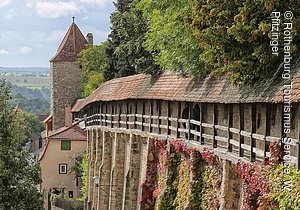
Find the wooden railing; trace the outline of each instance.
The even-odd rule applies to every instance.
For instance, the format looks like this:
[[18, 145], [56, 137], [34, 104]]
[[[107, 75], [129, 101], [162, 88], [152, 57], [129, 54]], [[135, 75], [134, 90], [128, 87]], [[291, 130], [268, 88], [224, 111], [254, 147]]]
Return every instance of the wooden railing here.
[[[136, 113], [132, 114], [116, 113], [118, 114], [87, 112], [84, 118], [85, 118], [86, 127], [100, 126], [105, 127], [139, 131], [157, 137], [157, 136], [172, 139], [179, 139], [196, 142], [201, 145], [205, 145], [214, 148], [225, 148], [228, 152], [236, 154], [240, 157], [246, 158], [250, 161], [261, 161], [270, 157], [269, 147], [271, 142], [280, 141], [280, 137], [269, 136], [251, 132], [236, 128], [230, 126], [230, 117], [228, 117], [228, 126], [206, 123], [192, 119], [183, 119], [178, 117], [165, 116], [155, 116], [150, 109], [150, 115], [140, 114]], [[290, 145], [296, 148], [298, 154], [294, 156], [291, 155], [291, 161], [299, 168], [299, 150], [300, 152], [299, 144], [297, 139], [292, 139]], [[258, 142], [264, 146], [257, 147]], [[249, 144], [245, 143], [247, 138]], [[101, 112], [101, 109], [96, 109], [100, 112]], [[219, 133], [223, 133], [220, 135], [216, 135]]]

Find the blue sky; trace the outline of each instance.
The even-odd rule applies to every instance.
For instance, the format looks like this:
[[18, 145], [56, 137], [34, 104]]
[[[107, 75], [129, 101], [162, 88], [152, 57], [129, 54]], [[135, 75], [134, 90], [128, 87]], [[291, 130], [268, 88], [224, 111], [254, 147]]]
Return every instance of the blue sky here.
[[72, 22], [72, 17], [75, 16], [75, 21], [85, 36], [88, 32], [92, 32], [94, 36], [94, 43], [98, 44], [105, 40], [110, 31], [109, 17], [114, 9], [113, 0], [0, 0], [0, 67], [49, 67], [49, 60], [55, 53], [64, 35]]

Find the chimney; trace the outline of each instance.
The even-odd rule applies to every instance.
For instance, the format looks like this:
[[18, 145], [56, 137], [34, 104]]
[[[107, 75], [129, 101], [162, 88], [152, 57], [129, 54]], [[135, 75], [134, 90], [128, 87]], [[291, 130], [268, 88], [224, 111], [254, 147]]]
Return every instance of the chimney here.
[[72, 126], [72, 116], [71, 107], [68, 101], [65, 106], [65, 126], [70, 127]]
[[87, 40], [89, 45], [93, 45], [93, 34], [92, 33], [88, 33], [86, 37]]

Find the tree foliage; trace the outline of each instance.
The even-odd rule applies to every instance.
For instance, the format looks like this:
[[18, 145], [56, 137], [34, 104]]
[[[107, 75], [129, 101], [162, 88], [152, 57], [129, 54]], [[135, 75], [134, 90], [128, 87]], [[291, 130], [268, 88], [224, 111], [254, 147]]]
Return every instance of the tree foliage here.
[[149, 24], [149, 29], [146, 34], [146, 39], [144, 43], [147, 50], [157, 52], [155, 55], [155, 61], [163, 71], [173, 71], [183, 73], [198, 72], [198, 77], [204, 76], [206, 72], [202, 69], [203, 63], [199, 57], [199, 55], [202, 51], [200, 46], [194, 37], [192, 28], [188, 27], [192, 18], [191, 16], [192, 6], [189, 1], [179, 0], [172, 1], [164, 0], [159, 1], [149, 0], [141, 0], [138, 6], [142, 11]]
[[44, 113], [49, 112], [50, 108], [50, 90], [49, 88], [45, 88], [43, 87], [39, 89], [37, 88], [33, 89], [25, 87], [20, 87], [16, 85], [11, 84], [12, 100], [9, 101], [10, 107], [13, 107], [12, 108], [17, 106], [26, 112], [31, 112], [37, 115], [43, 114]]
[[27, 128], [22, 120], [18, 116], [16, 110], [11, 110], [8, 104], [11, 97], [10, 92], [10, 88], [4, 81], [0, 81], [0, 155], [0, 209], [6, 210], [25, 209], [31, 210], [42, 209], [43, 202], [41, 193], [38, 192], [36, 186], [41, 182], [39, 165], [33, 163], [33, 161], [27, 152], [21, 150], [21, 145], [26, 135], [24, 130]]
[[141, 0], [138, 6], [143, 12], [148, 21], [149, 29], [146, 34], [147, 38], [145, 42], [146, 49], [156, 52], [155, 56], [155, 60], [160, 66], [164, 70], [182, 71], [196, 77], [201, 77], [209, 74], [213, 76], [226, 74], [234, 84], [243, 84], [254, 81], [269, 74], [273, 70], [283, 61], [283, 28], [281, 28], [280, 48], [281, 50], [278, 56], [272, 55], [270, 46], [271, 34], [271, 21], [272, 11], [281, 11], [283, 17], [283, 12], [290, 11], [294, 12], [291, 50], [292, 56], [296, 56], [299, 51], [298, 47], [300, 42], [299, 13], [300, 3], [296, 0], [273, 0], [261, 1], [239, 0], [220, 1], [218, 0], [177, 0], [171, 1], [163, 0], [159, 1], [151, 0]]
[[[271, 26], [271, 18], [273, 10], [282, 12], [292, 10], [295, 17], [299, 17], [299, 1], [295, 0], [276, 0], [260, 1], [238, 0], [221, 1], [213, 0], [192, 0], [194, 4], [192, 26], [195, 30], [194, 34], [204, 51], [199, 55], [205, 62], [205, 69], [209, 69], [213, 75], [228, 73], [232, 81], [239, 84], [243, 84], [250, 81], [254, 81], [271, 73], [269, 72], [277, 68], [275, 66], [283, 61], [283, 57], [282, 46], [283, 42], [281, 34], [281, 51], [279, 56], [272, 55], [270, 48]], [[299, 18], [294, 18], [294, 22], [293, 34], [294, 40], [292, 44], [291, 51], [295, 55], [297, 52], [296, 42], [299, 41], [299, 27], [296, 23], [299, 25]], [[283, 32], [283, 28], [281, 28], [281, 33]]]
[[81, 76], [82, 96], [85, 97], [87, 96], [100, 86], [100, 85], [103, 81], [103, 74], [104, 70], [107, 66], [107, 57], [106, 52], [107, 46], [107, 42], [104, 42], [97, 46], [96, 45], [90, 46], [79, 54], [78, 63], [82, 66], [83, 72]]
[[131, 75], [139, 73], [148, 73], [155, 74], [159, 68], [154, 64], [153, 57], [153, 51], [148, 51], [144, 48], [143, 44], [145, 40], [145, 34], [148, 28], [146, 19], [143, 16], [141, 11], [136, 6], [138, 1], [126, 0], [119, 0], [114, 3], [117, 10], [110, 16], [111, 22], [111, 32], [108, 38], [108, 45], [107, 49], [108, 63], [104, 76], [105, 80], [108, 80], [113, 78]]

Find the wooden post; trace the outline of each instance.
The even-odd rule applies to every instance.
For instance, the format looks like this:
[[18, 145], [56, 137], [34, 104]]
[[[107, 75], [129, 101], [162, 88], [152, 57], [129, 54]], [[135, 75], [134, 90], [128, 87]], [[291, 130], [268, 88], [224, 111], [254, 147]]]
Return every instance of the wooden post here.
[[202, 126], [203, 116], [203, 106], [201, 102], [199, 106], [200, 112], [200, 119], [199, 117], [200, 121], [200, 141], [201, 145], [204, 145], [203, 130]]
[[169, 120], [170, 116], [170, 101], [167, 101], [167, 135], [171, 135], [171, 129], [169, 128], [170, 126], [170, 118]]
[[118, 128], [122, 127], [121, 126], [121, 122], [120, 124], [121, 118], [122, 106], [122, 102], [119, 102], [118, 105]]
[[142, 116], [141, 123], [142, 121], [141, 130], [144, 131], [144, 125], [145, 119], [144, 121], [145, 109], [145, 100], [142, 100]]
[[135, 99], [134, 104], [134, 129], [137, 129], [137, 123], [136, 125], [137, 118], [136, 114], [137, 116], [137, 102]]
[[232, 104], [228, 104], [228, 148], [227, 148], [229, 152], [232, 152], [232, 144], [230, 142], [231, 138], [232, 140], [232, 136], [230, 130], [230, 129], [232, 126], [232, 121], [233, 109]]
[[245, 130], [244, 129], [244, 106], [243, 104], [239, 104], [240, 114], [240, 121], [239, 125], [240, 129], [239, 128], [240, 133], [239, 138], [239, 157], [244, 157], [244, 149], [242, 148], [242, 144], [244, 144], [244, 136], [241, 135], [241, 131]]
[[191, 104], [192, 103], [188, 102], [188, 121], [187, 126], [186, 126], [188, 130], [187, 139], [188, 140], [190, 140], [191, 132], [190, 134], [191, 128], [191, 121], [190, 123], [191, 117]]
[[104, 102], [100, 102], [100, 123], [101, 127], [103, 125], [102, 118], [103, 120], [102, 114], [104, 113], [103, 109], [104, 110], [103, 106]]
[[264, 161], [267, 158], [266, 153], [270, 151], [269, 150], [270, 142], [267, 141], [267, 136], [270, 136], [270, 128], [271, 114], [272, 108], [270, 104], [266, 104], [265, 107], [266, 110], [265, 115], [265, 121], [266, 119], [265, 126], [264, 143]]
[[149, 133], [152, 133], [152, 117], [153, 113], [152, 100], [149, 100], [150, 106], [149, 121]]
[[114, 109], [114, 102], [110, 102], [111, 106], [111, 121], [110, 119], [111, 123], [110, 121], [111, 124], [111, 128], [113, 128], [114, 124], [113, 126], [113, 121], [114, 117], [113, 119]]
[[179, 120], [181, 117], [181, 103], [179, 100], [177, 103], [177, 112], [176, 127], [176, 137], [179, 138], [180, 138], [180, 134], [179, 129], [180, 125]]
[[256, 146], [256, 140], [254, 139], [252, 134], [255, 133], [256, 133], [256, 113], [257, 109], [256, 108], [256, 104], [251, 104], [251, 127], [250, 144], [250, 161], [253, 162], [255, 161], [256, 155], [253, 150]]
[[161, 100], [157, 100], [158, 106], [158, 134], [161, 134], [161, 126], [160, 128], [161, 122], [161, 118], [160, 120], [161, 114]]
[[281, 118], [280, 120], [281, 124], [281, 140], [280, 138], [281, 144], [281, 148], [284, 152], [284, 147], [285, 143], [283, 141], [284, 138], [287, 137], [286, 133], [284, 131], [284, 103], [282, 103], [281, 106], [281, 116], [280, 114]]
[[125, 128], [128, 129], [128, 100], [126, 100], [126, 107], [125, 120]]
[[106, 115], [107, 111], [107, 103], [105, 100], [104, 104], [105, 102], [105, 110], [103, 111], [104, 117], [104, 126], [107, 126], [107, 121], [106, 123], [107, 117]]
[[94, 103], [93, 115], [94, 115], [93, 119], [94, 123], [92, 124], [97, 125], [96, 121], [97, 119], [96, 115], [97, 111], [97, 103]]
[[217, 117], [216, 114], [217, 104], [213, 104], [213, 148], [217, 148], [217, 141], [215, 137], [216, 135], [216, 128], [215, 130], [216, 118]]

